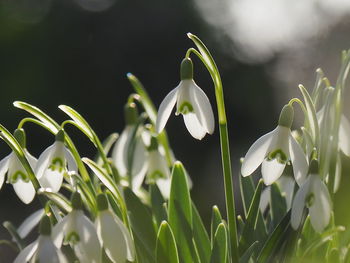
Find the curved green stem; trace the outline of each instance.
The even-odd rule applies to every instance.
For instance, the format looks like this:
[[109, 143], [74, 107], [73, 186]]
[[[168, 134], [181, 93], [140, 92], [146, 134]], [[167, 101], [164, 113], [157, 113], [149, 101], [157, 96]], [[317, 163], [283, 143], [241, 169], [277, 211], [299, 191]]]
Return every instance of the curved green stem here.
[[186, 57], [193, 53], [203, 62], [210, 74], [215, 87], [215, 93], [218, 112], [220, 136], [221, 150], [225, 192], [229, 234], [230, 238], [231, 252], [232, 262], [239, 262], [236, 216], [233, 188], [232, 173], [230, 155], [229, 142], [227, 120], [225, 109], [223, 88], [219, 72], [214, 60], [209, 51], [199, 38], [192, 34], [188, 33], [188, 37], [193, 41], [199, 50], [199, 52], [191, 47], [187, 52]]

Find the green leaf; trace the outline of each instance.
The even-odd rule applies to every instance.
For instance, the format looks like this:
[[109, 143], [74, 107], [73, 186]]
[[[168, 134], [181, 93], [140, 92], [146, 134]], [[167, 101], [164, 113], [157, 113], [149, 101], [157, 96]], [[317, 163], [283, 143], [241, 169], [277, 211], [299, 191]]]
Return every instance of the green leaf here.
[[107, 175], [103, 168], [96, 164], [95, 162], [88, 158], [84, 157], [83, 159], [82, 157], [82, 161], [89, 166], [89, 167], [100, 180], [111, 192], [119, 202], [123, 202], [122, 199], [122, 197], [119, 191], [118, 187], [109, 175]]
[[158, 226], [160, 225], [162, 221], [167, 220], [167, 212], [165, 207], [164, 206], [165, 201], [157, 185], [155, 184], [151, 184], [150, 186], [149, 193], [150, 191], [151, 204], [154, 217]]
[[310, 129], [314, 144], [316, 145], [318, 144], [319, 136], [319, 127], [316, 115], [316, 112], [315, 107], [310, 95], [304, 87], [303, 85], [299, 85], [299, 88], [303, 96], [307, 112], [306, 118]]
[[277, 247], [282, 245], [284, 235], [290, 226], [290, 216], [291, 212], [290, 209], [288, 213], [287, 213], [279, 224], [269, 236], [263, 247], [260, 252], [257, 261], [259, 263], [271, 262], [268, 260], [270, 256], [273, 256], [273, 253]]
[[134, 234], [136, 248], [138, 252], [140, 262], [155, 262], [156, 235], [153, 223], [152, 216], [149, 210], [133, 192], [130, 188], [124, 188], [124, 195], [126, 204], [129, 212], [129, 216], [131, 224], [132, 230]]
[[[112, 133], [104, 140], [102, 144], [103, 150], [106, 156], [107, 156], [111, 148], [116, 141], [118, 139], [119, 135], [118, 133]], [[101, 156], [99, 152], [98, 151], [96, 158], [95, 157], [95, 162], [99, 165], [103, 165], [103, 161]]]
[[200, 258], [200, 262], [203, 263], [209, 263], [210, 257], [211, 244], [209, 238], [208, 234], [205, 228], [201, 218], [193, 202], [192, 203], [192, 208], [193, 230], [193, 235], [195, 244]]
[[228, 248], [227, 239], [227, 231], [226, 227], [224, 223], [220, 223], [215, 233], [213, 246], [211, 254], [210, 263], [226, 263], [227, 259]]
[[48, 129], [54, 134], [56, 134], [60, 128], [60, 125], [56, 122], [49, 116], [41, 110], [38, 108], [32, 105], [25, 102], [17, 101], [16, 101], [12, 104], [16, 107], [24, 110], [31, 114], [37, 118], [42, 122], [43, 122]]
[[66, 197], [59, 193], [52, 192], [51, 190], [46, 190], [48, 189], [41, 188], [40, 190], [39, 188], [38, 194], [44, 195], [49, 199], [57, 206], [61, 209], [66, 213], [68, 213], [72, 211], [72, 207], [70, 202]]
[[178, 250], [179, 254], [180, 262], [185, 263], [191, 263], [196, 262], [195, 250], [192, 241], [193, 236], [192, 227], [192, 212], [191, 201], [186, 179], [185, 170], [182, 164], [178, 161], [173, 165], [171, 186], [169, 202], [168, 209], [168, 214], [169, 224], [173, 231], [176, 242], [178, 246]]
[[21, 238], [17, 231], [16, 227], [9, 221], [5, 221], [4, 223], [3, 221], [3, 226], [8, 230], [9, 234], [10, 234], [20, 250], [23, 250], [25, 246], [24, 240]]
[[244, 253], [240, 258], [239, 261], [239, 263], [248, 263], [250, 259], [253, 255], [256, 250], [257, 250], [258, 246], [257, 246], [259, 242], [257, 241], [255, 241]]
[[244, 176], [239, 176], [240, 189], [241, 195], [244, 211], [245, 218], [247, 217], [248, 211], [250, 205], [254, 195], [255, 189], [254, 183], [251, 177], [252, 176], [242, 177]]
[[121, 209], [115, 197], [111, 192], [112, 191], [106, 190], [105, 192], [107, 196], [109, 202], [114, 213], [122, 220], [123, 218]]
[[256, 240], [256, 238], [254, 234], [258, 217], [259, 213], [259, 206], [261, 194], [263, 186], [263, 182], [261, 178], [257, 186], [252, 200], [248, 211], [246, 222], [244, 226], [242, 234], [239, 241], [239, 254], [242, 255]]
[[287, 211], [287, 206], [285, 198], [282, 195], [278, 185], [275, 183], [270, 186], [271, 187], [270, 196], [270, 204], [272, 220], [271, 222], [272, 226], [273, 230], [279, 223], [283, 218]]
[[133, 87], [136, 93], [140, 96], [141, 100], [141, 102], [146, 112], [153, 124], [154, 125], [155, 125], [157, 116], [157, 111], [154, 105], [147, 92], [144, 88], [142, 84], [133, 74], [129, 73], [127, 75], [128, 79]]
[[214, 239], [215, 235], [215, 233], [219, 225], [222, 221], [222, 217], [218, 207], [215, 204], [212, 209], [211, 226], [211, 246], [213, 246]]
[[170, 226], [169, 225], [166, 221], [163, 221], [160, 226], [157, 237], [156, 248], [156, 263], [179, 263], [179, 261], [177, 249], [174, 236]]
[[76, 111], [72, 108], [68, 106], [64, 105], [61, 105], [57, 108], [61, 109], [64, 112], [70, 117], [71, 117], [74, 122], [76, 123], [78, 128], [94, 143], [95, 143], [94, 133], [92, 129], [86, 120]]

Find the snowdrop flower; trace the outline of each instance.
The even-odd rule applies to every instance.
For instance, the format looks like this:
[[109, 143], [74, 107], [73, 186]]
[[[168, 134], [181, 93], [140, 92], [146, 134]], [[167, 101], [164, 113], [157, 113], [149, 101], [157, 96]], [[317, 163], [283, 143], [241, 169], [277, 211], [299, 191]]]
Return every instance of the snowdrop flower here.
[[39, 231], [40, 235], [38, 239], [32, 243], [22, 250], [16, 258], [14, 263], [19, 263], [36, 262], [43, 263], [47, 262], [56, 263], [68, 263], [68, 261], [64, 255], [54, 244], [51, 238], [51, 228], [50, 219], [46, 216], [44, 216], [40, 223]]
[[212, 134], [214, 131], [214, 115], [209, 100], [203, 90], [197, 86], [193, 79], [193, 66], [192, 62], [189, 58], [185, 58], [181, 64], [181, 80], [178, 86], [169, 93], [164, 99], [159, 107], [156, 125], [156, 130], [158, 134], [163, 130], [168, 120], [173, 108], [176, 104], [177, 109], [176, 111], [176, 115], [182, 114], [186, 126], [191, 135], [195, 138], [200, 140], [204, 137], [206, 133]]
[[156, 137], [152, 136], [150, 144], [148, 148], [147, 174], [147, 183], [156, 183], [164, 198], [168, 199], [170, 194], [170, 190], [171, 182], [170, 172], [165, 156], [160, 152], [160, 148], [157, 141]]
[[64, 175], [66, 173], [69, 171], [77, 171], [77, 166], [73, 156], [69, 150], [65, 147], [64, 142], [64, 132], [65, 131], [61, 130], [56, 134], [56, 138], [54, 144], [48, 147], [40, 156], [36, 167], [35, 172], [40, 184], [44, 188], [50, 188], [54, 192], [58, 192], [62, 184]]
[[131, 262], [135, 260], [135, 251], [134, 244], [131, 238], [130, 234], [125, 226], [118, 216], [117, 216], [108, 209], [108, 202], [106, 197], [103, 193], [97, 196], [97, 202], [99, 211], [95, 221], [98, 237], [107, 255], [112, 262], [117, 263], [125, 263], [127, 260]]
[[311, 224], [317, 233], [318, 231], [320, 234], [329, 223], [331, 215], [331, 201], [329, 193], [327, 188], [320, 178], [318, 174], [318, 165], [316, 160], [312, 160], [310, 167], [310, 174], [307, 179], [304, 183], [299, 189], [296, 194], [293, 202], [291, 216], [291, 224], [294, 229], [298, 228], [301, 222], [303, 213], [305, 207], [308, 208], [308, 213], [310, 217]]
[[101, 248], [97, 234], [96, 229], [92, 222], [84, 215], [82, 208], [82, 202], [81, 197], [79, 193], [75, 192], [72, 196], [72, 204], [73, 210], [54, 226], [53, 231], [53, 238], [55, 245], [59, 248], [61, 247], [63, 242], [68, 243], [73, 247], [75, 254], [79, 260], [80, 263], [101, 263]]
[[[13, 185], [14, 190], [19, 198], [23, 203], [28, 204], [33, 200], [35, 195], [35, 191], [34, 187], [29, 178], [28, 174], [15, 153], [13, 152], [0, 161], [0, 189], [5, 181], [5, 176], [7, 172], [7, 182]], [[25, 138], [25, 134], [23, 129], [17, 129], [14, 134], [15, 137], [22, 147], [24, 151], [26, 159], [27, 159], [32, 169], [34, 169], [37, 162], [36, 158], [31, 155], [27, 150], [25, 146], [26, 145]]]
[[262, 165], [262, 176], [265, 184], [270, 185], [276, 181], [281, 176], [288, 161], [291, 160], [296, 181], [300, 185], [304, 182], [308, 169], [308, 164], [306, 156], [301, 147], [293, 137], [291, 133], [291, 126], [293, 121], [294, 113], [292, 106], [286, 104], [283, 108], [279, 119], [279, 123], [276, 129], [258, 139], [249, 149], [242, 163], [241, 172], [242, 176], [248, 176], [256, 170], [261, 163]]
[[[142, 128], [136, 126], [138, 115], [135, 103], [131, 103], [126, 105], [125, 110], [125, 114], [126, 126], [116, 143], [113, 149], [112, 154], [112, 161], [118, 171], [119, 175], [123, 178], [127, 178], [127, 176], [131, 176], [132, 184], [132, 189], [135, 191], [140, 188], [143, 182], [146, 173], [147, 165], [146, 161], [147, 155], [147, 151], [143, 139], [141, 135], [142, 131]], [[130, 155], [129, 151], [133, 148], [132, 163], [130, 163]], [[136, 132], [135, 129], [139, 129]]]
[[[339, 148], [345, 155], [350, 156], [350, 140], [348, 136], [350, 133], [350, 125], [349, 120], [344, 116], [346, 115], [342, 114], [341, 117], [339, 129], [338, 146]], [[323, 126], [323, 122], [325, 121], [325, 106], [323, 106], [316, 114], [319, 125], [322, 129]], [[332, 107], [333, 110], [330, 111], [335, 111]], [[334, 114], [330, 115], [333, 116], [333, 115]]]

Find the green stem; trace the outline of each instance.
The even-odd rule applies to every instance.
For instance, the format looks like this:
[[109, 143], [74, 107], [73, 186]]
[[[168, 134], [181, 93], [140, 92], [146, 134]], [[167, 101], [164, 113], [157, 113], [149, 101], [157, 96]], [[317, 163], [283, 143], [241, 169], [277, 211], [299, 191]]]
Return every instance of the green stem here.
[[220, 139], [223, 172], [227, 215], [228, 221], [228, 226], [230, 239], [231, 251], [232, 262], [237, 262], [239, 261], [237, 232], [236, 217], [234, 195], [233, 188], [232, 172], [230, 156], [229, 139], [228, 134], [227, 119], [225, 110], [223, 89], [220, 75], [214, 60], [209, 51], [199, 38], [189, 33], [188, 36], [196, 45], [200, 52], [192, 48], [187, 51], [186, 56], [187, 57], [192, 53], [199, 57], [211, 75], [215, 88], [215, 93], [218, 112], [219, 123]]

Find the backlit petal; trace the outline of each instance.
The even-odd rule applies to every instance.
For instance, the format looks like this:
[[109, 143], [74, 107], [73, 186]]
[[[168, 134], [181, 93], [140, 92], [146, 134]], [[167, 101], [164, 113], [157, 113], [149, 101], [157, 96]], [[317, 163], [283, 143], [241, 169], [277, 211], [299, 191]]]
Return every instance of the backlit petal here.
[[17, 195], [23, 203], [28, 204], [34, 199], [35, 194], [35, 190], [31, 182], [24, 182], [23, 180], [19, 179], [13, 185], [13, 187]]
[[350, 138], [349, 140], [350, 132], [350, 124], [347, 118], [343, 115], [342, 114], [339, 130], [339, 146], [345, 155], [350, 156]]
[[196, 85], [196, 83], [192, 80], [193, 83], [191, 87], [191, 93], [190, 93], [192, 101], [191, 100], [194, 110], [194, 112], [199, 120], [202, 126], [206, 129], [207, 133], [212, 134], [214, 131], [215, 123], [213, 111], [210, 102], [208, 98], [202, 89]]
[[40, 262], [61, 263], [58, 256], [57, 249], [53, 243], [50, 237], [51, 236], [45, 236], [43, 235], [38, 237], [38, 248], [34, 258], [33, 262]]
[[56, 145], [55, 143], [50, 146], [39, 156], [37, 164], [35, 170], [36, 177], [39, 179], [42, 177], [45, 171], [48, 167], [50, 162], [51, 162], [51, 156], [54, 152]]
[[36, 250], [38, 246], [38, 241], [35, 241], [22, 250], [19, 254], [14, 261], [14, 263], [25, 263], [30, 261], [30, 260], [33, 256], [36, 251]]
[[24, 220], [20, 226], [18, 227], [17, 231], [19, 235], [22, 239], [26, 237], [33, 229], [35, 227], [38, 225], [41, 219], [44, 214], [44, 209], [40, 209], [32, 214]]
[[305, 207], [305, 200], [308, 194], [310, 189], [310, 185], [311, 181], [310, 176], [298, 190], [293, 201], [291, 213], [291, 226], [296, 230], [299, 226], [301, 222], [302, 218], [303, 211]]
[[67, 162], [68, 171], [73, 171], [78, 172], [78, 170], [76, 162], [71, 152], [65, 147], [64, 150], [64, 155]]
[[265, 185], [270, 185], [276, 181], [282, 174], [285, 167], [286, 163], [281, 163], [276, 160], [277, 159], [273, 159], [271, 160], [264, 160], [262, 164], [262, 169], [261, 171], [262, 175]]
[[126, 176], [127, 172], [127, 155], [129, 142], [132, 135], [132, 133], [133, 127], [129, 125], [125, 127], [125, 128], [118, 139], [113, 149], [112, 156], [112, 160], [114, 164], [118, 170], [119, 174], [123, 177]]
[[47, 169], [44, 173], [44, 175], [40, 178], [39, 179], [40, 185], [44, 188], [50, 188], [52, 192], [58, 192], [61, 187], [63, 180], [63, 175], [64, 171], [62, 169], [62, 171]]
[[308, 164], [305, 153], [304, 152], [301, 147], [293, 137], [294, 136], [290, 135], [289, 144], [290, 154], [290, 158], [293, 166], [293, 170], [295, 179], [299, 186], [305, 181], [308, 170]]
[[0, 190], [2, 186], [5, 179], [5, 176], [9, 168], [9, 165], [11, 154], [10, 154], [0, 161]]
[[163, 130], [175, 105], [177, 97], [178, 87], [174, 89], [164, 98], [164, 99], [161, 103], [159, 108], [156, 123], [156, 132], [159, 133]]
[[185, 124], [187, 129], [194, 138], [200, 140], [204, 137], [206, 133], [206, 129], [202, 126], [197, 117], [194, 113], [190, 112], [191, 113], [184, 114], [183, 117]]
[[147, 156], [147, 151], [141, 137], [136, 138], [136, 141], [137, 140], [134, 151], [132, 167], [132, 189], [136, 191], [140, 188], [144, 180], [144, 178], [146, 174], [147, 168], [147, 164], [146, 160]]
[[263, 161], [268, 153], [270, 147], [273, 140], [273, 137], [277, 129], [276, 127], [276, 129], [268, 133], [261, 137], [256, 141], [253, 144], [249, 149], [244, 159], [242, 164], [241, 171], [242, 176], [248, 176], [254, 172], [257, 168]]
[[309, 208], [310, 220], [313, 227], [317, 232], [321, 233], [324, 229], [329, 223], [331, 215], [331, 201], [329, 193], [327, 188], [321, 180], [318, 175], [310, 175], [312, 178], [311, 192], [314, 193], [314, 203]]

